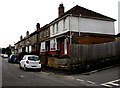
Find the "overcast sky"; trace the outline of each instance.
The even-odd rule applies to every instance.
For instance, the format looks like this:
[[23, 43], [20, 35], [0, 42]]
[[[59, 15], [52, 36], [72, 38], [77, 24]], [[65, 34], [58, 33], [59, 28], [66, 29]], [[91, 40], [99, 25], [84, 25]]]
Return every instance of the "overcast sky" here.
[[[0, 0], [0, 47], [6, 47], [10, 44], [13, 45], [15, 41], [16, 42], [20, 40], [20, 37], [22, 34], [23, 38], [26, 34], [26, 31], [28, 31], [31, 33], [35, 31], [36, 29], [36, 23], [40, 22], [41, 27], [49, 23], [54, 20], [54, 19], [58, 17], [58, 7], [60, 3], [63, 3], [66, 11], [70, 9], [76, 5], [78, 5], [94, 11], [102, 14], [108, 16], [117, 20], [118, 19], [118, 1], [120, 0]], [[116, 34], [118, 32], [117, 29], [118, 31], [117, 25], [117, 21], [115, 23]]]

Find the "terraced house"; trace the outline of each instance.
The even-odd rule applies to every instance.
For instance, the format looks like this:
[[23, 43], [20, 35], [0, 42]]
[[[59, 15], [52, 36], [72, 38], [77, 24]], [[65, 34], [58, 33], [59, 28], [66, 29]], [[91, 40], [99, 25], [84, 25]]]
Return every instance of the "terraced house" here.
[[19, 52], [25, 51], [28, 52], [36, 52], [40, 55], [54, 55], [63, 56], [65, 55], [70, 56], [70, 44], [84, 44], [82, 45], [97, 44], [104, 43], [108, 42], [115, 41], [115, 36], [114, 21], [116, 21], [115, 19], [108, 17], [93, 11], [87, 9], [83, 7], [77, 5], [66, 12], [64, 12], [64, 8], [63, 4], [60, 4], [58, 8], [58, 18], [57, 18], [48, 24], [42, 27], [41, 28], [39, 23], [37, 23], [36, 28], [37, 30], [29, 35], [28, 31], [27, 34], [25, 38], [23, 38], [15, 44], [16, 48], [16, 51]]

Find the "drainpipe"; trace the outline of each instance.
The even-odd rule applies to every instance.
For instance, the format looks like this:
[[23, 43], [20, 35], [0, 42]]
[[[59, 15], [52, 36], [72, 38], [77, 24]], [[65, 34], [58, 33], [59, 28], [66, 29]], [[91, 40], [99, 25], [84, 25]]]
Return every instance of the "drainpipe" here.
[[80, 22], [81, 13], [78, 18], [78, 27], [79, 37], [80, 35], [80, 29], [79, 27], [80, 25], [79, 26]]
[[70, 23], [71, 21], [72, 14], [70, 14], [69, 19], [69, 25], [70, 37], [70, 44], [72, 44], [72, 39], [71, 41], [72, 36]]

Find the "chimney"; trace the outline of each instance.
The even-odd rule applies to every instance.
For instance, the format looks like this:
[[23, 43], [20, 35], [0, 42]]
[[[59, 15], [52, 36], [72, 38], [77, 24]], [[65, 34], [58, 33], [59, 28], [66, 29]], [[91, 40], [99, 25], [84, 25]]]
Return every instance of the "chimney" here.
[[29, 31], [27, 31], [26, 34], [26, 36], [29, 36]]
[[63, 15], [64, 13], [64, 8], [63, 4], [60, 4], [58, 10], [58, 15], [59, 17]]
[[38, 23], [37, 22], [36, 29], [38, 30], [40, 28], [40, 24]]
[[20, 36], [20, 40], [24, 39], [22, 38], [24, 37]]

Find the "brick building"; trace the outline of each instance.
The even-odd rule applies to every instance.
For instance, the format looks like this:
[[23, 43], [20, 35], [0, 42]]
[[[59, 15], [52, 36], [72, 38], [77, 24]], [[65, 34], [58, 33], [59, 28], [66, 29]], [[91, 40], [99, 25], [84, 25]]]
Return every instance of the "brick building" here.
[[42, 27], [41, 28], [39, 23], [37, 23], [36, 28], [37, 30], [29, 35], [28, 31], [27, 34], [25, 38], [21, 38], [21, 40], [16, 43], [15, 46], [17, 52], [23, 52], [21, 51], [32, 52], [36, 52], [42, 55], [48, 54], [49, 55], [57, 55], [61, 56], [66, 55], [70, 56], [70, 44], [96, 44], [108, 42], [115, 41], [115, 34], [114, 23], [115, 19], [111, 18], [95, 12], [87, 9], [83, 7], [77, 5], [66, 12], [64, 12], [64, 8], [63, 4], [60, 4], [58, 8], [58, 18], [57, 18], [48, 24]]

